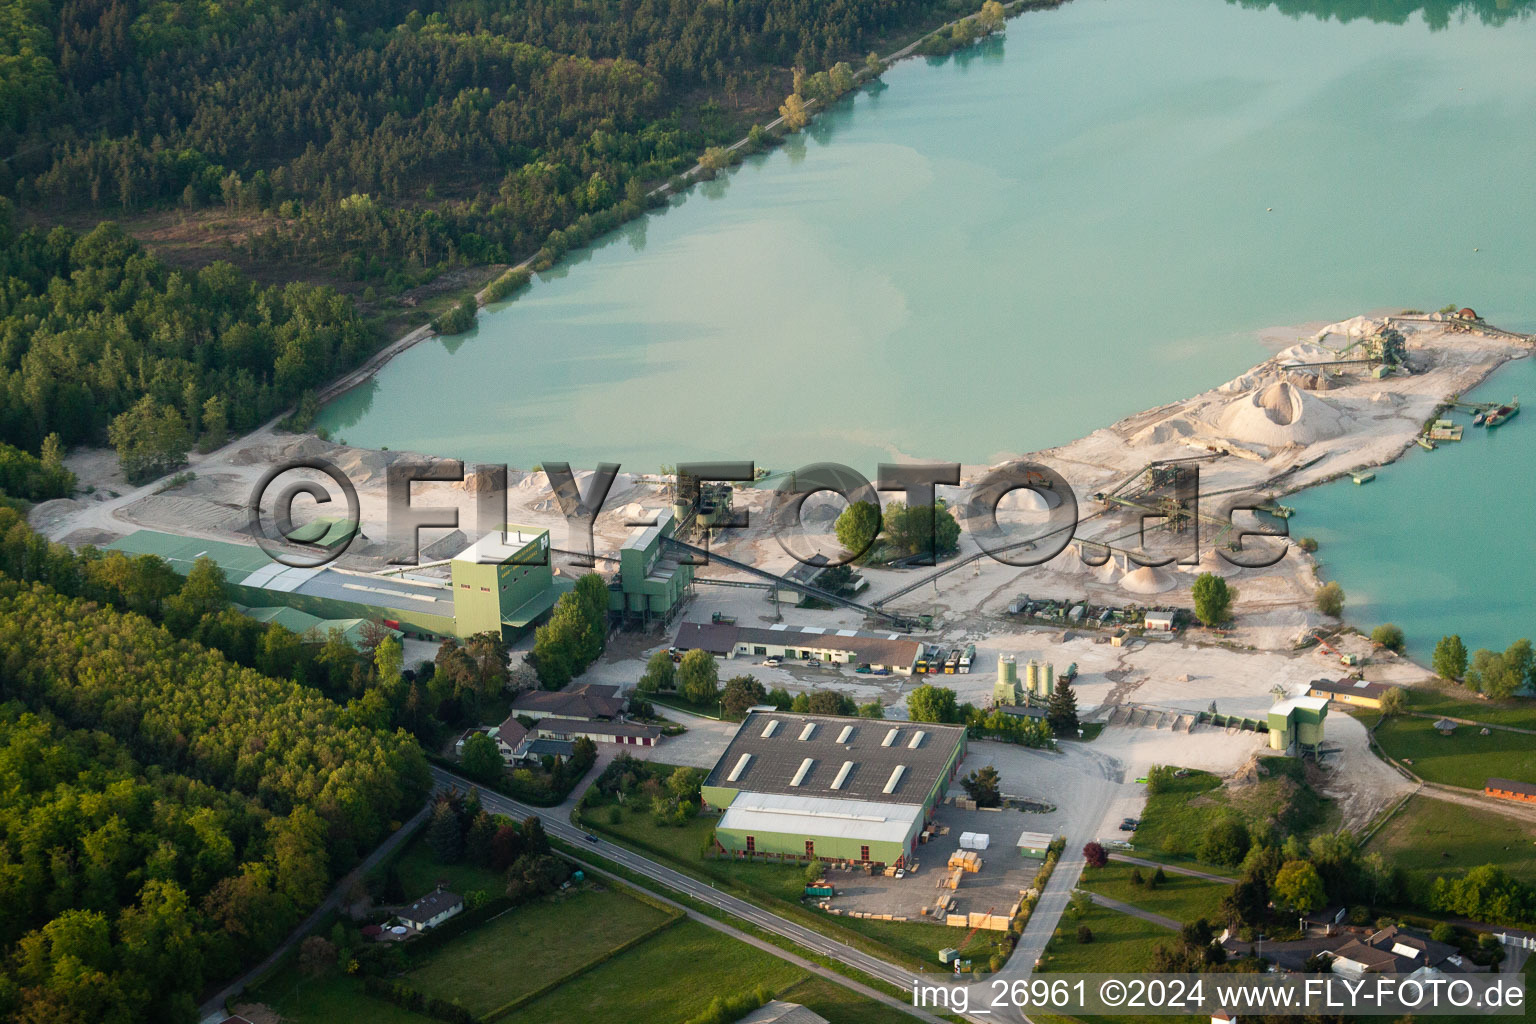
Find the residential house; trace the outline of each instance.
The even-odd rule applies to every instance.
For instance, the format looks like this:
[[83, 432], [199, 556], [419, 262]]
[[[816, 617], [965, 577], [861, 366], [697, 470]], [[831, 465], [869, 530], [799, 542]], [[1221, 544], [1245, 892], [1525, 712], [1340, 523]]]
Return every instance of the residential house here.
[[636, 746], [655, 746], [661, 737], [661, 730], [654, 726], [624, 720], [623, 713], [627, 703], [617, 686], [587, 683], [569, 687], [558, 691], [532, 691], [519, 695], [512, 704], [512, 714], [535, 719], [534, 738], [568, 742], [584, 737], [594, 742]]
[[427, 931], [463, 911], [464, 903], [461, 895], [439, 888], [432, 893], [420, 898], [395, 915], [400, 923], [418, 933]]

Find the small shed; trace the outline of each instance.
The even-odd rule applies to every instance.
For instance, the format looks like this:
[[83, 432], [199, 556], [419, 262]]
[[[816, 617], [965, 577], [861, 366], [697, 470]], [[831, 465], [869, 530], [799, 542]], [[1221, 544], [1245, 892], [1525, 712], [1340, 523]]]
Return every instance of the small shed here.
[[1036, 860], [1044, 860], [1054, 839], [1053, 834], [1029, 831], [1023, 831], [1018, 839], [1016, 845], [1024, 858]]
[[1171, 632], [1173, 628], [1173, 614], [1168, 612], [1147, 612], [1144, 619], [1145, 629], [1153, 631]]
[[1536, 804], [1536, 784], [1500, 778], [1489, 778], [1485, 786], [1485, 794], [1494, 797]]

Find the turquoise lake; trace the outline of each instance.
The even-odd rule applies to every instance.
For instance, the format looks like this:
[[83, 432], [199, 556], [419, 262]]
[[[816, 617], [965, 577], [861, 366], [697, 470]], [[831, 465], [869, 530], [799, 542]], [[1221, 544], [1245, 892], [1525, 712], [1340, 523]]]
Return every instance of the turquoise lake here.
[[1324, 576], [1338, 580], [1346, 592], [1346, 619], [1366, 629], [1390, 621], [1404, 628], [1411, 654], [1426, 662], [1435, 643], [1444, 633], [1460, 633], [1470, 651], [1478, 647], [1501, 649], [1520, 637], [1536, 638], [1536, 532], [1529, 527], [1536, 499], [1532, 431], [1536, 429], [1536, 361], [1526, 359], [1510, 364], [1467, 397], [1469, 401], [1507, 401], [1513, 394], [1522, 396], [1522, 413], [1494, 431], [1471, 427], [1467, 414], [1453, 416], [1465, 426], [1463, 442], [1443, 444], [1432, 453], [1413, 448], [1400, 460], [1376, 471], [1376, 479], [1358, 487], [1347, 479], [1292, 495], [1285, 501], [1299, 513], [1291, 521], [1292, 535], [1317, 538]]
[[[1006, 35], [946, 60], [906, 60], [788, 141], [566, 261], [464, 336], [419, 344], [325, 409], [319, 424], [350, 443], [509, 463], [616, 461], [638, 472], [692, 458], [749, 458], [776, 470], [830, 458], [872, 473], [876, 462], [904, 455], [976, 463], [1068, 441], [1130, 413], [1207, 389], [1267, 356], [1259, 332], [1387, 309], [1466, 304], [1506, 328], [1536, 330], [1536, 22], [1529, 2], [1407, 1], [1073, 0], [1061, 9], [1010, 19]], [[1488, 646], [1527, 634], [1536, 591], [1496, 547], [1522, 527], [1531, 494], [1514, 503], [1504, 478], [1531, 465], [1531, 409], [1499, 434], [1411, 458], [1358, 491], [1331, 486], [1302, 499], [1294, 530], [1326, 542], [1321, 557], [1351, 595], [1351, 619], [1398, 621], [1417, 645], [1453, 628]], [[1480, 560], [1430, 564], [1451, 546], [1432, 541], [1455, 525]], [[1529, 362], [1504, 370], [1489, 389], [1510, 393]], [[1458, 591], [1480, 595], [1474, 608], [1441, 619]], [[1393, 489], [1423, 486], [1433, 497], [1396, 503]]]

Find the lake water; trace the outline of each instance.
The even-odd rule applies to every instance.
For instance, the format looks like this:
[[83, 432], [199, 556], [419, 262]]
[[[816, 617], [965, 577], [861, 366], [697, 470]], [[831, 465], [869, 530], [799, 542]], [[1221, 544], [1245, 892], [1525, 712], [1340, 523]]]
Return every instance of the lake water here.
[[1525, 359], [1510, 365], [1467, 397], [1469, 401], [1507, 401], [1513, 394], [1524, 395], [1521, 415], [1492, 431], [1472, 427], [1466, 414], [1453, 416], [1465, 426], [1463, 442], [1442, 444], [1433, 453], [1414, 448], [1399, 461], [1378, 470], [1375, 481], [1357, 486], [1347, 479], [1293, 495], [1285, 501], [1298, 510], [1290, 525], [1293, 536], [1316, 537], [1324, 575], [1346, 588], [1346, 618], [1365, 629], [1389, 621], [1404, 628], [1411, 653], [1427, 661], [1435, 643], [1444, 633], [1460, 633], [1469, 650], [1481, 647], [1501, 650], [1520, 637], [1536, 638], [1536, 532], [1529, 526], [1536, 504], [1536, 472], [1532, 472], [1532, 430], [1536, 428], [1536, 361]]
[[[1242, 5], [1216, 0], [1075, 0], [1060, 9], [1011, 19], [1006, 35], [955, 58], [903, 62], [789, 141], [561, 265], [465, 336], [419, 344], [324, 410], [320, 424], [350, 442], [525, 466], [557, 458], [581, 466], [608, 459], [640, 472], [691, 458], [750, 458], [776, 469], [832, 458], [864, 469], [901, 455], [978, 463], [1066, 441], [1141, 409], [1202, 391], [1265, 357], [1260, 330], [1382, 309], [1466, 304], [1511, 329], [1536, 329], [1536, 130], [1536, 20], [1524, 0], [1432, 1], [1433, 25], [1416, 2], [1296, 0]], [[1334, 515], [1377, 517], [1421, 540], [1479, 501], [1497, 518], [1488, 537], [1510, 533], [1525, 518], [1504, 505], [1495, 469], [1529, 465], [1531, 423], [1516, 420], [1501, 435], [1405, 462], [1404, 473], [1470, 472], [1439, 504], [1388, 505], [1389, 475], [1357, 493], [1329, 489]], [[1335, 537], [1325, 549], [1331, 570], [1358, 572], [1386, 547]], [[1343, 580], [1360, 612], [1367, 593], [1408, 628], [1384, 590]], [[1324, 536], [1319, 505], [1295, 529]], [[1382, 581], [1406, 564], [1381, 556]], [[1437, 580], [1422, 591], [1434, 603], [1445, 589]]]

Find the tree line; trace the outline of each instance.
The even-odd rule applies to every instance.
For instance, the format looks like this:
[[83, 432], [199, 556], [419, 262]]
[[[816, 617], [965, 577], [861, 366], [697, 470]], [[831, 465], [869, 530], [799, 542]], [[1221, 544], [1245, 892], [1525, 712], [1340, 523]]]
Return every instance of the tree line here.
[[158, 555], [133, 555], [86, 546], [77, 553], [62, 543], [51, 543], [28, 527], [17, 509], [0, 506], [0, 573], [13, 579], [43, 582], [58, 593], [141, 615], [164, 626], [171, 635], [216, 651], [235, 664], [318, 691], [377, 729], [403, 728], [434, 748], [452, 731], [480, 722], [483, 708], [505, 690], [525, 688], [531, 681], [509, 672], [507, 645], [499, 632], [484, 632], [462, 641], [446, 638], [434, 659], [405, 667], [401, 643], [380, 623], [366, 623], [356, 645], [336, 630], [323, 635], [297, 633], [280, 624], [258, 621], [236, 610], [228, 601], [223, 571], [209, 558], [198, 559], [184, 578]]
[[216, 262], [196, 272], [175, 271], [150, 255], [118, 225], [106, 221], [82, 237], [65, 228], [18, 228], [12, 205], [0, 199], [0, 441], [41, 457], [55, 467], [60, 449], [112, 440], [131, 479], [150, 478], [180, 463], [195, 442], [210, 448], [263, 422], [297, 400], [305, 390], [361, 362], [376, 347], [377, 338], [346, 298], [331, 289], [303, 284], [261, 287], [226, 263]]

